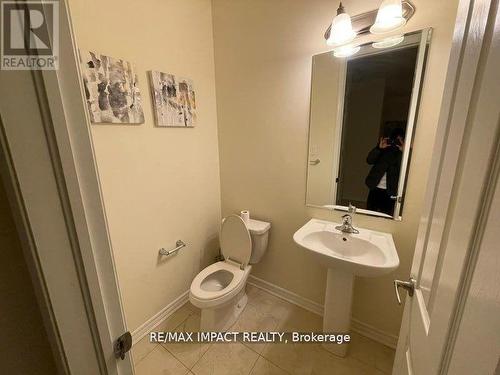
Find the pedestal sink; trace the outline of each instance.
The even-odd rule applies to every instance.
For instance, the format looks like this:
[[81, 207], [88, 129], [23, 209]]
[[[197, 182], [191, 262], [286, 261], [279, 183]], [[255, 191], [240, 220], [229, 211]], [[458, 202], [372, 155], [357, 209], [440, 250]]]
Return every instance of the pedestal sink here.
[[[328, 268], [326, 291], [324, 308], [323, 327], [323, 332], [346, 333], [350, 332], [350, 324], [354, 276], [369, 277], [377, 277], [388, 273], [399, 267], [399, 260], [391, 234], [358, 228], [360, 234], [347, 234], [334, 228], [340, 224], [322, 220], [312, 219], [294, 233], [293, 240], [317, 259], [320, 263]], [[325, 348], [336, 355], [345, 356], [347, 351], [347, 344], [325, 344]]]

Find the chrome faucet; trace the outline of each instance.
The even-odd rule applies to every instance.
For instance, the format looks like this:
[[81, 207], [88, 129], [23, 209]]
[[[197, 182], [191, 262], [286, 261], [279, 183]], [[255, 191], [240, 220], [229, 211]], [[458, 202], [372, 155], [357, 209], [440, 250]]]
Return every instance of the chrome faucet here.
[[359, 234], [359, 230], [355, 229], [352, 225], [352, 219], [356, 212], [356, 207], [349, 203], [348, 213], [342, 216], [342, 225], [337, 226], [334, 228], [344, 233], [357, 234]]

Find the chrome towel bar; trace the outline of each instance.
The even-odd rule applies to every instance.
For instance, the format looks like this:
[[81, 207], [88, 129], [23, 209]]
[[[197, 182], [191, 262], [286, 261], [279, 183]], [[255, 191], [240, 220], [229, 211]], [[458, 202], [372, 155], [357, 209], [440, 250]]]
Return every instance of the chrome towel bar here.
[[176, 247], [174, 249], [168, 250], [162, 248], [159, 250], [159, 254], [164, 256], [168, 256], [173, 254], [177, 252], [182, 248], [186, 246], [186, 245], [182, 240], [178, 240], [176, 243]]

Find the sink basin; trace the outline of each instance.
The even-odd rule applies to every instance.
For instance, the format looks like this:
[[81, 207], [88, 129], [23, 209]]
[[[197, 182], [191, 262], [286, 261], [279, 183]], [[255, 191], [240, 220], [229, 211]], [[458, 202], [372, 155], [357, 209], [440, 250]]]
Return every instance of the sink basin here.
[[[391, 234], [358, 228], [360, 234], [346, 234], [334, 228], [341, 224], [316, 219], [312, 219], [294, 233], [293, 239], [296, 243], [307, 251], [321, 264], [328, 268], [323, 320], [323, 332], [349, 334], [352, 302], [352, 294], [355, 276], [370, 277], [377, 277], [388, 273], [399, 267], [399, 259]], [[335, 354], [343, 357], [347, 354], [348, 344], [322, 344], [326, 349]]]
[[300, 246], [309, 251], [320, 263], [329, 268], [338, 268], [358, 276], [373, 277], [389, 273], [398, 267], [399, 260], [391, 234], [357, 228], [360, 234], [345, 234], [334, 228], [340, 224], [316, 219], [312, 219], [297, 231], [292, 238]]

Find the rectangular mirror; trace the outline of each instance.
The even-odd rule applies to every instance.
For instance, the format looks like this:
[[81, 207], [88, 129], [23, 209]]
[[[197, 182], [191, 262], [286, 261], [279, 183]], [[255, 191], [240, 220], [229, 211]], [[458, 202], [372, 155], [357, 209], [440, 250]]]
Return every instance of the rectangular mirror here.
[[308, 161], [306, 204], [310, 206], [331, 209], [346, 210], [350, 203], [358, 208], [356, 212], [400, 220], [402, 216], [407, 176], [418, 108], [420, 89], [426, 62], [426, 55], [430, 38], [430, 28], [420, 31], [389, 39], [376, 44], [363, 44], [358, 53], [348, 58], [336, 58], [331, 51], [313, 56]]

